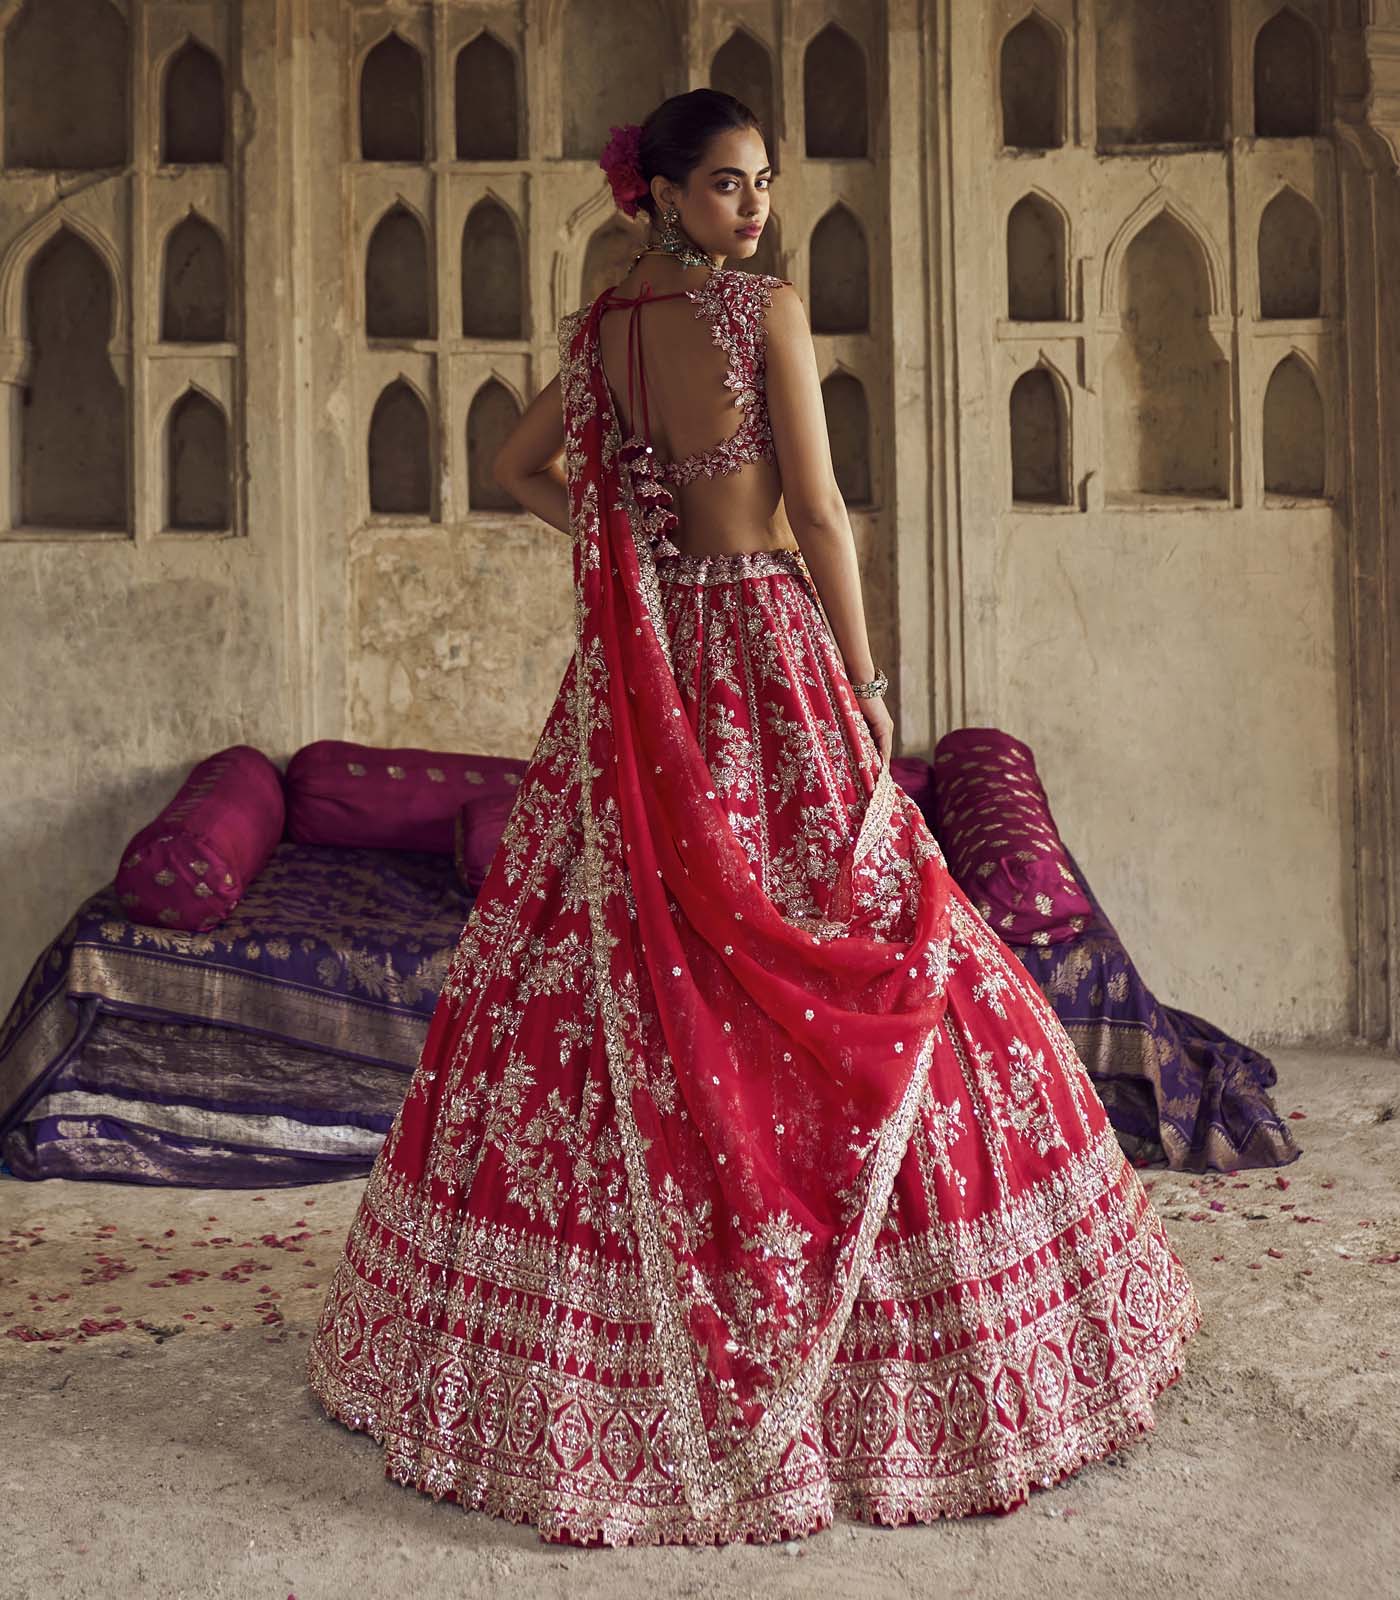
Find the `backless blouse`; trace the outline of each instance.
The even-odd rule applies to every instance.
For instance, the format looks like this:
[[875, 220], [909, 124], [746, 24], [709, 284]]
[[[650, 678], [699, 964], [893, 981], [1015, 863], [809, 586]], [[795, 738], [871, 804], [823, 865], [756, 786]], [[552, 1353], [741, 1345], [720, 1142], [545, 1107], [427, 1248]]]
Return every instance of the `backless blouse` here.
[[[713, 342], [726, 353], [729, 366], [723, 384], [734, 392], [733, 404], [745, 412], [734, 435], [677, 461], [653, 462], [653, 476], [667, 484], [684, 485], [698, 477], [735, 472], [749, 462], [775, 458], [765, 392], [766, 349], [764, 317], [774, 289], [790, 280], [729, 268], [716, 270], [698, 287], [667, 294], [653, 294], [646, 283], [637, 297], [625, 298], [609, 293], [603, 310], [630, 305], [628, 347], [628, 412], [634, 423], [633, 439], [640, 437], [645, 455], [653, 455], [638, 318], [643, 303], [686, 297], [694, 303], [696, 317], [707, 319]], [[634, 350], [640, 395], [642, 433], [636, 433], [637, 414], [633, 408]]]

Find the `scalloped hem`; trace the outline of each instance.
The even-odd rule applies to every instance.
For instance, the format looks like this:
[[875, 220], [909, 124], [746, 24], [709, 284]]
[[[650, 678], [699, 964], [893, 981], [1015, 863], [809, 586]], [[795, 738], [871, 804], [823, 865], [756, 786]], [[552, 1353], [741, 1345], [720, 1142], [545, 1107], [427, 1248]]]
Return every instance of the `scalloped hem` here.
[[894, 1493], [829, 1475], [766, 1495], [750, 1494], [715, 1519], [696, 1519], [685, 1504], [648, 1507], [619, 1498], [607, 1511], [599, 1511], [595, 1495], [583, 1494], [574, 1503], [566, 1492], [543, 1489], [482, 1466], [458, 1466], [454, 1483], [437, 1473], [394, 1461], [387, 1433], [377, 1415], [331, 1393], [337, 1384], [312, 1344], [309, 1385], [327, 1416], [350, 1430], [370, 1436], [385, 1451], [384, 1474], [390, 1480], [432, 1498], [511, 1522], [535, 1527], [542, 1541], [584, 1548], [623, 1548], [669, 1545], [715, 1546], [733, 1543], [769, 1544], [804, 1538], [841, 1520], [891, 1529], [977, 1515], [1007, 1516], [1028, 1503], [1032, 1491], [1055, 1488], [1087, 1466], [1138, 1443], [1155, 1430], [1155, 1402], [1184, 1375], [1184, 1348], [1201, 1326], [1202, 1314], [1195, 1299], [1136, 1389], [1075, 1428], [991, 1466], [971, 1469], [958, 1477]]

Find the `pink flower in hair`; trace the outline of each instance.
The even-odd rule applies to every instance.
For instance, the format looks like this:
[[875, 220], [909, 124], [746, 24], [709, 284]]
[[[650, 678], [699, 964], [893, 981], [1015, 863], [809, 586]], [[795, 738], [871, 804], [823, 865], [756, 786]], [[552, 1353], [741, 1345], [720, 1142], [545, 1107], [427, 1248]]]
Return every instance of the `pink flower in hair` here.
[[602, 152], [598, 163], [607, 176], [617, 206], [629, 217], [635, 217], [639, 209], [637, 201], [648, 192], [648, 185], [641, 174], [640, 161], [641, 124], [610, 125], [610, 137]]

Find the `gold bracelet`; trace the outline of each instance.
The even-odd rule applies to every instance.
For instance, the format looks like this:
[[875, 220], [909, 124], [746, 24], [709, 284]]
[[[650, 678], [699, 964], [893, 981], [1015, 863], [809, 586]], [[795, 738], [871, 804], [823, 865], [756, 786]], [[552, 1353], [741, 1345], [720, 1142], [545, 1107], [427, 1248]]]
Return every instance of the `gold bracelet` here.
[[852, 693], [858, 698], [877, 698], [882, 696], [888, 687], [889, 680], [885, 674], [877, 668], [875, 677], [867, 683], [850, 683]]

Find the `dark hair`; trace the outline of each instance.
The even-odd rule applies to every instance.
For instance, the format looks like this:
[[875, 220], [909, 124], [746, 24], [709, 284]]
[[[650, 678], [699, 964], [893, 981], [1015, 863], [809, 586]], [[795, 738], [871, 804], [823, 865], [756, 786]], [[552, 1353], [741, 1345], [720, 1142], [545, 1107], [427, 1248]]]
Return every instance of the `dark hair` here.
[[[746, 104], [730, 94], [709, 88], [699, 88], [670, 98], [658, 105], [642, 123], [639, 147], [639, 166], [647, 185], [658, 174], [682, 186], [700, 161], [711, 139], [721, 132], [749, 128], [763, 133], [758, 117]], [[639, 205], [654, 221], [657, 216], [656, 203], [649, 190], [637, 200]]]

